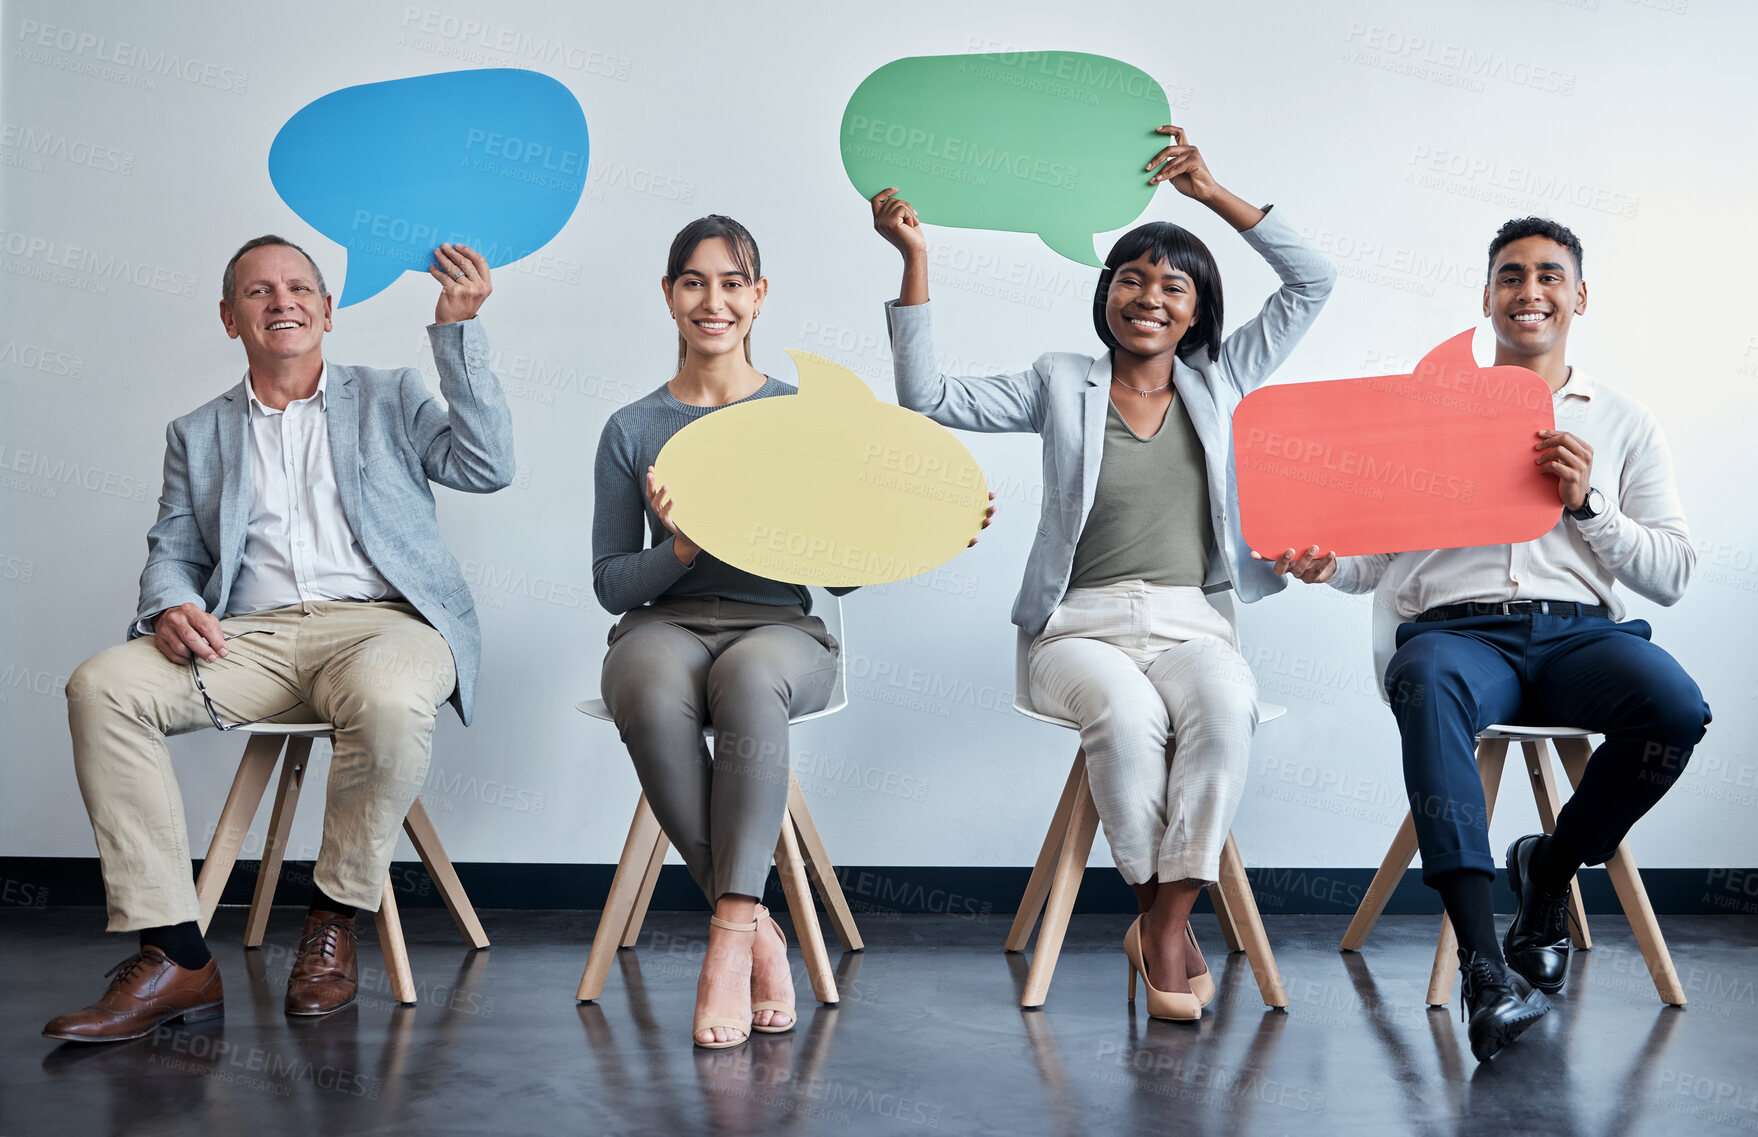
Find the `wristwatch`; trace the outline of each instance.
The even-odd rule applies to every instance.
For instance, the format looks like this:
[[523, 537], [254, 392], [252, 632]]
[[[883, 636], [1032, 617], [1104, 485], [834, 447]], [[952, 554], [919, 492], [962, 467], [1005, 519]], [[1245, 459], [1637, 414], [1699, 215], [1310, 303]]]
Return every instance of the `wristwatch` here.
[[1583, 505], [1577, 509], [1566, 509], [1567, 513], [1578, 521], [1584, 521], [1597, 517], [1605, 512], [1605, 504], [1603, 494], [1596, 488], [1590, 488], [1584, 497]]

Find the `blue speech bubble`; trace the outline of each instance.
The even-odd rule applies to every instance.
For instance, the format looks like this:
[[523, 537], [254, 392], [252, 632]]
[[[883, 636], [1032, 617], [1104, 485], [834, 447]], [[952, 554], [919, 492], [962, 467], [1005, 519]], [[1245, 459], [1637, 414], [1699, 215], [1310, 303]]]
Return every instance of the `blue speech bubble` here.
[[526, 257], [547, 243], [569, 219], [584, 189], [588, 163], [588, 131], [583, 110], [567, 87], [546, 75], [521, 69], [483, 69], [451, 72], [342, 88], [308, 104], [285, 122], [269, 150], [269, 175], [278, 194], [303, 220], [349, 250], [340, 307], [352, 305], [381, 292], [406, 271], [426, 272], [435, 246], [447, 242], [470, 245], [495, 268]]

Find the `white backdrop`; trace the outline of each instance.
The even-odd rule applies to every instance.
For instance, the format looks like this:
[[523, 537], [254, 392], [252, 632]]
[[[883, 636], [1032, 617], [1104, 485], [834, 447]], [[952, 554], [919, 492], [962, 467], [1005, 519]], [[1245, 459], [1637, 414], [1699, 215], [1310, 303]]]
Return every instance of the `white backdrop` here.
[[[1632, 601], [1705, 689], [1716, 719], [1683, 780], [1635, 837], [1645, 867], [1758, 864], [1758, 690], [1747, 646], [1758, 616], [1758, 527], [1743, 466], [1758, 375], [1749, 44], [1758, 39], [1758, 12], [1740, 0], [1499, 0], [1495, 3], [1163, 4], [1082, 17], [1070, 4], [741, 5], [699, 22], [672, 6], [428, 0], [415, 4], [315, 3], [273, 13], [215, 4], [6, 2], [0, 22], [0, 392], [0, 711], [6, 724], [0, 855], [93, 855], [69, 757], [62, 684], [80, 660], [123, 635], [157, 498], [164, 424], [239, 380], [244, 360], [215, 317], [221, 267], [242, 240], [272, 230], [307, 245], [340, 291], [343, 251], [293, 215], [268, 184], [266, 154], [279, 125], [310, 100], [342, 86], [475, 66], [533, 66], [569, 85], [592, 131], [589, 188], [571, 222], [541, 254], [498, 271], [484, 318], [517, 423], [519, 476], [508, 491], [481, 499], [439, 490], [443, 528], [477, 592], [486, 645], [476, 727], [444, 711], [425, 800], [458, 861], [613, 862], [639, 791], [613, 730], [571, 709], [596, 688], [609, 617], [592, 599], [589, 539], [594, 445], [609, 413], [668, 379], [675, 343], [657, 285], [672, 234], [710, 210], [741, 218], [759, 239], [772, 291], [754, 343], [759, 367], [792, 382], [789, 346], [835, 357], [892, 399], [881, 302], [895, 294], [899, 263], [840, 170], [836, 133], [846, 97], [869, 71], [901, 55], [1054, 48], [1117, 55], [1152, 73], [1224, 185], [1281, 211], [1337, 262], [1342, 276], [1329, 306], [1279, 380], [1396, 372], [1449, 334], [1478, 325], [1488, 238], [1504, 219], [1537, 211], [1566, 222], [1584, 238], [1591, 307], [1574, 328], [1572, 360], [1653, 408], [1672, 441], [1699, 562], [1688, 596], [1671, 611]], [[858, 592], [846, 601], [851, 708], [797, 732], [795, 763], [838, 864], [1028, 865], [1069, 767], [1074, 736], [1012, 715], [1011, 607], [1041, 494], [1035, 438], [964, 436], [1001, 496], [1002, 513], [980, 546], [926, 579]], [[1266, 697], [1292, 710], [1262, 731], [1236, 832], [1252, 864], [1374, 866], [1404, 810], [1395, 727], [1372, 689], [1368, 602], [1325, 589], [1297, 589], [1241, 610], [1241, 635]], [[1088, 310], [1094, 275], [1027, 235], [931, 229], [939, 348], [949, 369], [1016, 369], [1046, 350], [1096, 351]], [[435, 302], [432, 283], [410, 276], [340, 315], [326, 350], [340, 361], [432, 368], [422, 331]], [[1218, 220], [1165, 187], [1144, 216], [1188, 224], [1216, 251], [1236, 326], [1275, 285], [1271, 272]], [[238, 756], [238, 742], [205, 732], [173, 742], [196, 849], [205, 847]], [[1533, 806], [1511, 777], [1493, 846], [1534, 825]], [[296, 822], [294, 854], [313, 855], [321, 810], [309, 803]]]

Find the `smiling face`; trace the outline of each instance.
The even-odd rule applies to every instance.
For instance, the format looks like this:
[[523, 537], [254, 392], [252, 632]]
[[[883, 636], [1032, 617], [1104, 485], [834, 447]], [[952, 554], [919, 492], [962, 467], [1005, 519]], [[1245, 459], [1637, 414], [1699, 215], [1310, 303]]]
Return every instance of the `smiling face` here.
[[332, 297], [321, 293], [311, 262], [298, 250], [282, 245], [264, 245], [246, 252], [235, 264], [235, 294], [220, 304], [222, 321], [229, 337], [241, 340], [251, 363], [296, 359], [321, 352], [321, 337], [332, 328]]
[[1196, 291], [1192, 277], [1163, 260], [1155, 261], [1149, 253], [1118, 266], [1107, 290], [1105, 315], [1107, 326], [1121, 351], [1141, 356], [1161, 356], [1175, 351], [1187, 330], [1199, 320]]
[[760, 310], [767, 290], [766, 278], [751, 280], [724, 237], [711, 237], [698, 243], [675, 278], [661, 281], [680, 334], [689, 351], [706, 356], [716, 356], [742, 350], [753, 321]]
[[1512, 241], [1496, 253], [1484, 297], [1484, 315], [1491, 320], [1500, 351], [1510, 358], [1537, 358], [1563, 348], [1573, 316], [1584, 314], [1587, 300], [1586, 284], [1579, 280], [1573, 257], [1567, 248], [1547, 237], [1534, 235]]

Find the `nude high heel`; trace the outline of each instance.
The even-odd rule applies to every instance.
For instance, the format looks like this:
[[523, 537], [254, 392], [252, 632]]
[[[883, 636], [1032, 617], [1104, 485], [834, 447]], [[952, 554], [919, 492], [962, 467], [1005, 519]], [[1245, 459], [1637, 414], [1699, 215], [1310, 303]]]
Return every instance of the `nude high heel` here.
[[1186, 934], [1189, 946], [1199, 960], [1204, 961], [1205, 969], [1202, 974], [1190, 977], [1188, 981], [1192, 991], [1202, 1006], [1206, 1007], [1212, 1003], [1216, 994], [1216, 989], [1212, 974], [1206, 967], [1206, 962], [1195, 937], [1193, 929], [1186, 923]]
[[[752, 1007], [753, 1015], [760, 1011], [778, 1011], [788, 1014], [788, 1022], [783, 1026], [755, 1024], [754, 1019], [752, 1029], [760, 1033], [771, 1034], [780, 1034], [792, 1031], [797, 1023], [797, 1015], [794, 1004], [773, 1000], [754, 1001]], [[785, 935], [779, 925], [770, 916], [767, 908], [759, 905], [756, 910], [758, 924], [766, 921], [783, 943], [784, 957], [787, 943]]]
[[1132, 1006], [1135, 1000], [1136, 979], [1138, 972], [1146, 989], [1146, 1005], [1150, 1017], [1170, 1021], [1198, 1021], [1202, 1014], [1202, 1004], [1194, 993], [1164, 992], [1154, 987], [1147, 973], [1140, 944], [1140, 916], [1126, 932], [1124, 948], [1130, 964], [1129, 981], [1129, 1001]]
[[[692, 1029], [692, 1040], [695, 1046], [704, 1049], [718, 1049], [729, 1048], [743, 1044], [749, 1039], [753, 1026], [752, 1016], [748, 1015], [741, 1019], [722, 1017], [705, 1017], [696, 1020]], [[759, 922], [755, 920], [745, 923], [726, 921], [711, 915], [710, 920], [711, 926], [734, 932], [756, 932]], [[739, 1032], [738, 1037], [723, 1041], [702, 1042], [697, 1037], [703, 1030], [717, 1027], [725, 1028]]]

